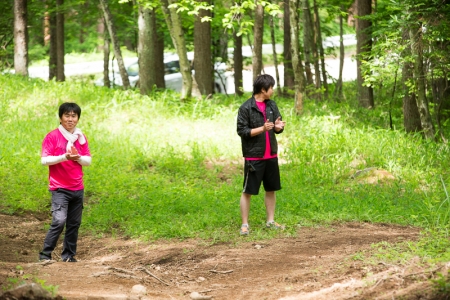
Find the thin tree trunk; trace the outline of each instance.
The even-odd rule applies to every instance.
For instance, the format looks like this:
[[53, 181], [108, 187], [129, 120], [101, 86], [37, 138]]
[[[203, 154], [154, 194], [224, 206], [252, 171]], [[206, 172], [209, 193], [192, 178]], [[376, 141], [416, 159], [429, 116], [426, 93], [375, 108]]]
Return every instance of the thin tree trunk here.
[[280, 79], [278, 67], [278, 61], [276, 49], [276, 44], [274, 28], [273, 16], [271, 16], [270, 19], [270, 25], [271, 37], [273, 56], [274, 64], [276, 76], [277, 91], [278, 95], [280, 95], [281, 97], [282, 91], [280, 84]]
[[[365, 20], [358, 18], [356, 20], [357, 51], [357, 78], [358, 92], [359, 102], [362, 107], [369, 108], [374, 108], [373, 88], [364, 85], [364, 77], [361, 69], [362, 61], [369, 60], [368, 54], [370, 53], [372, 45], [371, 28], [371, 23], [369, 20]], [[370, 15], [372, 10], [371, 3], [372, 5], [372, 0], [356, 0], [357, 6], [357, 13], [359, 17], [362, 17]]]
[[237, 36], [237, 34], [235, 31], [234, 36], [234, 48], [233, 57], [234, 77], [235, 95], [242, 96], [243, 94], [243, 66], [242, 43], [242, 35]]
[[[334, 94], [335, 98], [339, 101], [343, 98], [343, 72], [345, 53], [344, 45], [343, 40], [343, 18], [341, 12], [339, 15], [339, 25], [340, 31], [339, 35], [340, 39], [339, 53], [340, 51], [339, 60], [339, 75], [338, 80], [337, 80]], [[345, 9], [343, 5], [341, 5], [340, 10], [343, 11]]]
[[295, 85], [294, 78], [294, 74], [292, 65], [291, 42], [291, 36], [290, 32], [291, 28], [290, 21], [290, 15], [289, 0], [284, 0], [284, 20], [283, 27], [284, 25], [283, 33], [284, 31], [283, 47], [284, 45], [283, 54], [284, 76], [284, 81], [283, 94], [288, 95], [287, 90], [293, 90]]
[[[322, 87], [323, 85], [325, 98], [328, 98], [328, 87], [326, 69], [325, 60], [325, 56], [321, 32], [320, 19], [317, 2], [316, 0], [313, 0], [314, 10], [315, 21], [314, 24], [315, 24], [316, 44], [318, 48], [321, 65], [321, 71], [323, 84], [321, 85]], [[316, 75], [319, 77], [320, 79], [320, 75]]]
[[301, 114], [303, 111], [303, 100], [305, 89], [306, 78], [305, 77], [303, 66], [300, 56], [298, 34], [298, 27], [299, 22], [298, 13], [298, 0], [289, 0], [290, 11], [291, 37], [291, 45], [292, 61], [294, 73], [295, 85], [295, 98], [294, 109], [297, 114]]
[[[199, 90], [202, 95], [211, 95], [214, 91], [214, 72], [211, 47], [211, 22], [208, 21], [204, 22], [201, 21], [202, 17], [211, 16], [210, 11], [202, 9], [196, 17], [194, 24], [194, 61], [195, 77]], [[206, 3], [210, 4], [210, 0], [205, 0]]]
[[111, 87], [111, 83], [109, 77], [109, 67], [110, 47], [110, 40], [107, 29], [103, 32], [104, 40], [104, 45], [103, 49], [104, 57], [103, 74], [104, 82], [104, 86], [109, 88]]
[[14, 64], [15, 74], [19, 74], [24, 76], [28, 76], [28, 40], [27, 17], [27, 0], [14, 0]]
[[199, 91], [191, 72], [191, 69], [189, 61], [187, 57], [187, 53], [183, 30], [182, 31], [181, 21], [177, 13], [177, 8], [169, 8], [169, 6], [174, 1], [170, 0], [162, 0], [162, 7], [167, 25], [168, 26], [173, 43], [179, 57], [180, 68], [180, 72], [182, 76], [183, 85], [181, 93], [181, 99], [189, 98], [193, 95], [196, 97], [201, 97], [200, 91]]
[[63, 10], [64, 0], [56, 0], [57, 7], [56, 16], [56, 73], [56, 80], [61, 82], [65, 80], [65, 73], [64, 66], [65, 62], [64, 58], [65, 54], [65, 45], [64, 40], [65, 36], [64, 27], [65, 22], [64, 19], [64, 12]]
[[115, 27], [112, 19], [112, 15], [109, 8], [107, 0], [99, 0], [101, 7], [111, 40], [113, 46], [114, 52], [115, 57], [116, 57], [122, 81], [123, 87], [125, 89], [130, 89], [130, 84], [122, 56], [117, 36]]
[[414, 79], [416, 87], [417, 92], [417, 96], [416, 100], [419, 113], [420, 114], [421, 124], [425, 137], [430, 140], [435, 140], [435, 132], [431, 117], [428, 106], [428, 101], [426, 97], [425, 75], [424, 71], [423, 58], [423, 54], [422, 33], [421, 28], [410, 27], [409, 32], [411, 43], [411, 52], [414, 58]]
[[49, 80], [53, 80], [56, 76], [57, 72], [57, 45], [56, 22], [56, 13], [51, 0], [47, 0], [48, 5], [49, 9], [49, 61]]
[[[315, 93], [311, 93], [311, 88], [314, 84], [313, 73], [312, 74], [311, 64], [314, 63], [312, 57], [313, 50], [312, 49], [314, 43], [313, 38], [313, 25], [308, 0], [302, 0], [303, 32], [303, 44], [304, 46], [303, 51], [305, 66], [306, 80], [308, 87], [308, 94], [311, 95]], [[317, 72], [316, 75], [317, 78]]]
[[[264, 10], [262, 4], [257, 4], [255, 8], [254, 24], [253, 33], [254, 37], [253, 46], [252, 52], [253, 52], [252, 60], [253, 76], [253, 82], [257, 76], [261, 74], [262, 68], [262, 48], [263, 36], [264, 14]], [[255, 0], [255, 4], [257, 1]]]

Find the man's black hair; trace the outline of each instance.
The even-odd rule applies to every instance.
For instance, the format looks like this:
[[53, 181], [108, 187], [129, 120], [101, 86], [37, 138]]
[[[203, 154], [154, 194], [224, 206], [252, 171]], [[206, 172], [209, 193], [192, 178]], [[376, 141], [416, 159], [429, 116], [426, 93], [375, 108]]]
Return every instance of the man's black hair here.
[[272, 86], [272, 89], [275, 85], [275, 81], [274, 79], [271, 75], [265, 74], [261, 74], [263, 75], [259, 75], [255, 80], [253, 84], [253, 95], [258, 94], [263, 90], [268, 91]]
[[81, 114], [81, 108], [75, 103], [70, 102], [66, 102], [66, 103], [61, 104], [59, 108], [59, 118], [61, 119], [64, 114], [67, 113], [73, 112], [73, 113], [77, 114], [78, 118], [80, 118]]

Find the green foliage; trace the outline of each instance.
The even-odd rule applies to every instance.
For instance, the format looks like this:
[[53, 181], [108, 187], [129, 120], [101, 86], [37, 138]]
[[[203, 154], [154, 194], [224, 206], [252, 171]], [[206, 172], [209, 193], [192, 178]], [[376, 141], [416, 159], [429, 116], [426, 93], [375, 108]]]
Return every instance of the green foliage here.
[[[9, 75], [0, 76], [0, 84], [3, 89], [0, 98], [0, 124], [5, 134], [0, 135], [0, 175], [4, 181], [0, 193], [0, 210], [9, 213], [24, 211], [47, 211], [51, 201], [47, 191], [47, 169], [39, 164], [42, 138], [58, 125], [57, 108], [63, 101], [75, 101], [82, 107], [83, 113], [78, 126], [87, 134], [93, 158], [93, 165], [85, 168], [86, 199], [82, 230], [98, 234], [107, 233], [137, 237], [144, 239], [199, 237], [214, 242], [233, 239], [239, 226], [239, 200], [242, 183], [242, 164], [240, 140], [235, 131], [236, 110], [245, 99], [217, 95], [207, 101], [195, 100], [180, 102], [176, 93], [168, 91], [156, 91], [148, 96], [142, 96], [136, 91], [111, 90], [78, 82], [47, 82]], [[279, 137], [282, 183], [283, 189], [277, 193], [277, 220], [288, 225], [282, 235], [293, 236], [299, 226], [338, 221], [356, 221], [381, 222], [420, 226], [431, 230], [448, 229], [450, 207], [446, 187], [450, 181], [446, 165], [450, 162], [448, 145], [427, 142], [418, 135], [408, 135], [402, 132], [402, 118], [393, 118], [395, 130], [390, 130], [386, 109], [382, 104], [373, 110], [360, 109], [356, 102], [317, 104], [306, 102], [303, 116], [294, 114], [292, 99], [276, 99], [288, 128]], [[265, 211], [262, 194], [254, 197], [250, 219], [253, 238], [269, 238], [279, 234], [264, 230]], [[365, 184], [352, 177], [355, 172], [371, 167], [386, 170], [396, 177], [393, 181]], [[354, 159], [364, 161], [364, 165], [352, 166]]]
[[17, 274], [22, 274], [15, 277], [9, 277], [6, 279], [7, 283], [3, 285], [3, 290], [6, 291], [13, 289], [21, 285], [29, 283], [30, 281], [39, 284], [45, 290], [49, 292], [54, 298], [57, 294], [59, 286], [50, 285], [46, 285], [46, 280], [39, 279], [39, 278], [31, 274], [25, 274], [23, 273], [23, 269], [24, 268], [19, 265], [15, 267]]

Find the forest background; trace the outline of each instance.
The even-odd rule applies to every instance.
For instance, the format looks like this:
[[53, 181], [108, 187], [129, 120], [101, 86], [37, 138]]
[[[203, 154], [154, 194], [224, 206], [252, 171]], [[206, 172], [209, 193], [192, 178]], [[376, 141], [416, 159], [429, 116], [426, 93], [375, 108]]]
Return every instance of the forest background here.
[[[342, 221], [383, 222], [418, 226], [423, 229], [423, 240], [405, 246], [404, 255], [418, 255], [425, 260], [448, 261], [450, 202], [447, 191], [449, 154], [448, 144], [450, 99], [448, 86], [449, 6], [445, 1], [311, 1], [268, 2], [264, 1], [218, 2], [172, 1], [23, 1], [4, 2], [0, 19], [1, 67], [4, 72], [0, 77], [2, 134], [0, 138], [1, 212], [9, 214], [49, 210], [45, 169], [38, 165], [41, 140], [46, 133], [57, 125], [56, 108], [64, 101], [78, 102], [83, 110], [80, 126], [87, 134], [94, 156], [94, 166], [85, 169], [87, 192], [82, 230], [100, 235], [109, 233], [147, 239], [196, 237], [215, 242], [235, 239], [239, 213], [237, 202], [242, 176], [239, 140], [235, 133], [236, 108], [250, 95], [242, 92], [242, 70], [249, 67], [256, 78], [266, 65], [284, 65], [283, 88], [277, 88], [276, 98], [289, 129], [280, 137], [283, 189], [279, 194], [277, 215], [287, 226], [284, 236], [294, 236], [298, 227]], [[94, 86], [92, 77], [65, 78], [64, 60], [91, 60], [103, 57], [105, 64], [104, 81], [108, 82], [110, 51], [118, 63], [124, 87], [112, 89]], [[327, 76], [324, 59], [335, 56], [342, 61], [350, 53], [357, 62], [357, 81], [347, 82]], [[179, 93], [164, 89], [163, 57], [165, 52], [177, 52], [184, 89]], [[235, 95], [214, 94], [214, 63], [226, 62], [234, 73]], [[324, 37], [356, 32], [356, 48], [323, 49]], [[139, 58], [140, 85], [134, 89], [128, 87], [123, 55], [133, 55]], [[28, 65], [48, 61], [50, 81], [28, 78]], [[283, 44], [284, 52], [264, 56], [261, 50], [262, 43]], [[264, 208], [256, 206], [252, 212], [252, 222], [263, 224]], [[258, 239], [271, 238], [274, 234], [255, 227], [252, 238]], [[243, 45], [251, 45], [253, 54], [250, 62], [239, 53]], [[191, 74], [191, 62], [187, 58], [187, 51], [194, 51], [195, 76]], [[373, 174], [378, 178], [375, 182], [368, 180]], [[8, 74], [12, 67], [16, 75]], [[393, 259], [404, 259], [395, 254]]]

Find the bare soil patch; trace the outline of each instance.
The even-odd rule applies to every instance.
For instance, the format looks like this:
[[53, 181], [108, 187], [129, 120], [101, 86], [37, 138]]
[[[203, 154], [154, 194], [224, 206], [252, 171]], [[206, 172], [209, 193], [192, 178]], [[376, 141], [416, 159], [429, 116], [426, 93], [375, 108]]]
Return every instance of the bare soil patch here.
[[[22, 216], [0, 215], [0, 285], [5, 289], [10, 284], [8, 278], [37, 278], [45, 281], [45, 285], [58, 286], [58, 294], [67, 299], [130, 299], [130, 291], [134, 285], [141, 284], [147, 288], [146, 299], [190, 299], [192, 291], [213, 299], [385, 299], [433, 299], [431, 285], [428, 279], [436, 274], [435, 270], [412, 261], [406, 265], [373, 264], [355, 258], [362, 251], [370, 251], [372, 244], [384, 241], [391, 243], [417, 239], [419, 232], [417, 228], [383, 224], [355, 223], [336, 224], [332, 226], [312, 228], [299, 228], [297, 238], [282, 237], [271, 240], [254, 242], [243, 238], [237, 243], [227, 243], [210, 245], [204, 241], [195, 240], [181, 241], [163, 241], [144, 243], [135, 240], [115, 238], [98, 238], [91, 236], [80, 236], [76, 263], [55, 262], [48, 264], [37, 263], [37, 257], [45, 236], [44, 224], [49, 221], [47, 215], [28, 215]], [[54, 254], [60, 253], [60, 245]], [[448, 266], [442, 265], [440, 272]]]

